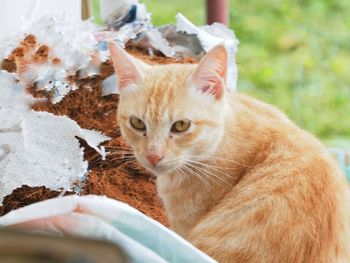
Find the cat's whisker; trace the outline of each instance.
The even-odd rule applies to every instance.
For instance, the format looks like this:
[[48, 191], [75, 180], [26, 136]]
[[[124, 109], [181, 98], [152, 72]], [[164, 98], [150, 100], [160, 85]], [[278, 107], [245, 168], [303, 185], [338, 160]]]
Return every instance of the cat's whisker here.
[[198, 166], [190, 164], [190, 163], [185, 164], [188, 165], [196, 169], [200, 170], [201, 173], [205, 175], [203, 176], [207, 176], [208, 179], [210, 179], [214, 180], [215, 183], [215, 179], [219, 180], [218, 182], [226, 184], [228, 182], [214, 173], [208, 170]]
[[89, 166], [90, 165], [94, 164], [102, 159], [102, 156], [100, 156], [100, 157], [93, 160], [89, 162]]
[[[120, 154], [124, 156], [128, 156], [130, 155], [134, 156], [134, 155], [131, 150], [123, 149], [120, 150], [116, 149], [111, 150], [113, 151], [108, 151], [107, 156], [111, 156], [115, 155]], [[89, 165], [91, 165], [103, 159], [103, 156], [99, 155], [101, 154], [96, 153], [96, 158], [98, 155], [98, 158], [94, 159], [89, 162]], [[107, 148], [109, 150], [110, 147], [109, 146], [105, 146], [105, 148]]]
[[182, 166], [181, 168], [190, 173], [190, 175], [192, 175], [196, 177], [197, 178], [208, 187], [210, 187], [210, 182], [205, 179], [201, 174], [194, 171], [188, 166], [186, 165]]
[[125, 160], [132, 160], [130, 159], [134, 160], [135, 159], [134, 156], [130, 156], [124, 157], [125, 156], [121, 157], [123, 156], [117, 156], [119, 157], [115, 157], [106, 161], [108, 162], [106, 163], [118, 160], [122, 161]]
[[133, 153], [133, 151], [131, 150], [124, 149], [112, 148], [108, 148], [106, 149], [110, 152], [114, 152], [129, 153]]
[[133, 151], [122, 150], [118, 149], [110, 149], [109, 154], [115, 153], [113, 154], [117, 153], [124, 154], [122, 153], [129, 154], [133, 154]]
[[179, 161], [182, 161], [183, 159], [183, 157], [178, 157], [174, 158], [171, 154], [170, 156], [169, 154], [168, 159], [170, 159], [163, 164], [167, 165], [171, 165], [179, 163]]
[[214, 167], [211, 166], [203, 163], [192, 161], [194, 160], [189, 160], [188, 162], [196, 166], [198, 166], [202, 168], [204, 170], [208, 171], [212, 171], [214, 174], [217, 173], [228, 179], [230, 179], [232, 176], [230, 174], [223, 172], [220, 168]]
[[174, 163], [175, 170], [179, 172], [179, 174], [180, 172], [182, 176], [185, 177], [186, 176], [180, 167], [175, 164]]
[[135, 160], [129, 160], [125, 162], [118, 166], [117, 171], [120, 171], [118, 170], [125, 168], [123, 167], [131, 163], [134, 163]]
[[[231, 177], [231, 175], [221, 170], [236, 170], [240, 168], [236, 168], [222, 167], [211, 164], [207, 164], [203, 162], [196, 161], [192, 159], [188, 159], [190, 160], [186, 160], [186, 163], [192, 166], [192, 168], [196, 168], [202, 171], [200, 172], [203, 173], [207, 173], [211, 175], [211, 176], [227, 183], [227, 181], [225, 181]], [[182, 157], [178, 158], [174, 158], [170, 156], [170, 158], [168, 162], [166, 162], [166, 165], [176, 165], [183, 159]], [[220, 175], [222, 176], [220, 178], [219, 174]], [[224, 177], [225, 179], [221, 178]]]
[[170, 160], [163, 163], [166, 165], [174, 165], [180, 163], [180, 161], [183, 159], [180, 158], [176, 160]]
[[129, 152], [133, 152], [133, 150], [128, 148], [111, 147], [105, 147], [107, 150], [112, 151], [118, 151]]
[[212, 169], [219, 170], [217, 171], [222, 170], [236, 170], [236, 168], [228, 167], [217, 166], [210, 163], [208, 164], [203, 162], [197, 161], [191, 159], [187, 160], [192, 163], [198, 164], [203, 166], [208, 167]]
[[127, 155], [129, 156], [122, 155], [124, 156], [120, 156], [112, 157], [114, 158], [107, 160], [110, 161], [110, 160], [123, 159], [134, 158], [135, 159], [134, 155]]
[[129, 147], [117, 146], [104, 146], [105, 148], [112, 149], [122, 149], [131, 150], [133, 149]]
[[231, 163], [244, 167], [249, 168], [253, 168], [250, 166], [245, 164], [232, 160], [222, 157], [214, 156], [206, 156], [202, 155], [200, 156], [190, 156], [190, 158], [197, 158], [203, 160], [203, 159], [206, 160], [211, 160], [209, 161], [214, 160], [221, 161]]
[[103, 159], [103, 158], [104, 157], [99, 154], [94, 155], [98, 158], [92, 159], [93, 160], [89, 161], [89, 165], [95, 164], [97, 162]]
[[133, 158], [129, 158], [131, 159], [125, 158], [121, 159], [112, 159], [107, 161], [106, 164], [109, 164], [115, 161], [123, 162], [120, 164], [122, 165], [126, 163], [126, 162], [133, 161], [137, 161]]
[[108, 133], [104, 133], [106, 134], [104, 135], [111, 136], [115, 133], [121, 134], [120, 133], [120, 127], [116, 127], [118, 128]]
[[170, 161], [167, 163], [171, 163], [174, 166], [177, 171], [184, 171], [182, 172], [180, 173], [184, 176], [186, 176], [183, 172], [185, 172], [189, 173], [189, 174], [194, 176], [200, 180], [203, 183], [209, 187], [210, 185], [208, 181], [200, 174], [192, 170], [191, 168], [184, 165], [180, 167], [178, 165], [179, 161], [183, 159], [184, 158], [178, 157], [179, 158], [174, 158], [170, 156]]
[[[101, 156], [97, 157], [99, 158], [94, 159], [89, 162], [90, 165], [94, 164], [94, 163], [99, 161], [103, 159], [103, 157]], [[120, 158], [133, 157], [134, 157], [134, 156], [130, 154], [131, 155], [127, 154], [123, 154], [123, 156], [119, 156]], [[114, 153], [110, 153], [108, 156], [116, 155]], [[106, 161], [105, 159], [104, 161]], [[108, 159], [107, 161], [109, 161]]]

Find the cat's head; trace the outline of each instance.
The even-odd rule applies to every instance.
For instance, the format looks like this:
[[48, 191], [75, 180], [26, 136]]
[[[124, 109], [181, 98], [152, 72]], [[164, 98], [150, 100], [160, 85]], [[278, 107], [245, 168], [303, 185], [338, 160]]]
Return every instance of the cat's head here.
[[222, 138], [224, 129], [224, 119], [226, 104], [226, 86], [225, 82], [227, 59], [227, 53], [224, 45], [219, 45], [206, 54], [198, 65], [173, 64], [169, 65], [148, 65], [132, 57], [123, 50], [111, 43], [109, 47], [117, 78], [120, 92], [120, 100], [118, 110], [118, 120], [124, 140], [131, 146], [138, 161], [147, 169], [157, 175], [162, 175], [178, 169], [184, 169], [203, 159], [210, 157], [216, 150]]

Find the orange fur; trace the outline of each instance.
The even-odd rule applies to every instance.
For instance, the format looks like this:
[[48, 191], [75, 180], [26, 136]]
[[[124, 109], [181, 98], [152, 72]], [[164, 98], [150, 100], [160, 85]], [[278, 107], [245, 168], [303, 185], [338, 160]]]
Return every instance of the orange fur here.
[[[136, 157], [143, 166], [157, 175], [158, 192], [165, 205], [172, 229], [220, 262], [284, 262], [309, 263], [350, 262], [349, 199], [349, 189], [345, 178], [323, 145], [311, 135], [294, 125], [287, 117], [274, 107], [239, 93], [235, 94], [222, 90], [222, 96], [216, 96], [216, 91], [206, 94], [196, 91], [194, 76], [198, 76], [198, 68], [207, 68], [208, 59], [204, 59], [198, 67], [194, 65], [177, 65], [149, 66], [142, 70], [143, 77], [130, 82], [130, 87], [125, 87], [121, 93], [118, 115], [122, 133], [127, 143], [132, 146]], [[150, 166], [145, 157], [150, 146], [158, 147], [164, 150], [165, 158], [155, 167]], [[180, 119], [188, 119], [192, 121], [191, 129], [181, 134], [173, 134], [169, 133], [172, 123]], [[143, 120], [148, 128], [144, 135], [132, 129], [129, 123], [130, 116], [135, 116]], [[210, 52], [210, 60], [224, 56], [222, 49]]]

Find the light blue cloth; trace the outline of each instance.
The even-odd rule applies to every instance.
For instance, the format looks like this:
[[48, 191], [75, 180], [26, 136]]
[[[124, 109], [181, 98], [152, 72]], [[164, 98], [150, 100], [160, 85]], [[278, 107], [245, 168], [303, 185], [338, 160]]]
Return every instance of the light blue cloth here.
[[331, 148], [330, 150], [333, 155], [337, 160], [341, 169], [342, 169], [349, 181], [350, 181], [350, 150], [346, 150], [339, 148]]
[[164, 226], [128, 205], [124, 203], [104, 197], [90, 195], [88, 196], [69, 196], [51, 199], [33, 204], [13, 211], [0, 218], [0, 227], [24, 224], [28, 229], [61, 235], [68, 233], [75, 236], [81, 236], [91, 238], [96, 238], [110, 241], [118, 245], [126, 255], [128, 263], [190, 263], [194, 262], [207, 263], [213, 263], [217, 262], [193, 246], [188, 242]]

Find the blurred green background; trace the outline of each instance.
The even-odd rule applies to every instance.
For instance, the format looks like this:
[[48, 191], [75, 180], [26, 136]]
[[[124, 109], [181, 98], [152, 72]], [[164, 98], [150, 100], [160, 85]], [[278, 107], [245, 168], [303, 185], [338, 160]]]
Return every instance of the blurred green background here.
[[[331, 146], [337, 146], [350, 148], [350, 0], [254, 0], [244, 1], [230, 0], [230, 28], [234, 30], [240, 42], [237, 58], [239, 69], [238, 90], [248, 94], [279, 107], [299, 125], [322, 139]], [[197, 25], [205, 25], [205, 0], [175, 0], [171, 1], [157, 0], [144, 0], [143, 2], [152, 14], [154, 25], [162, 25], [175, 22], [175, 16], [179, 11]]]

